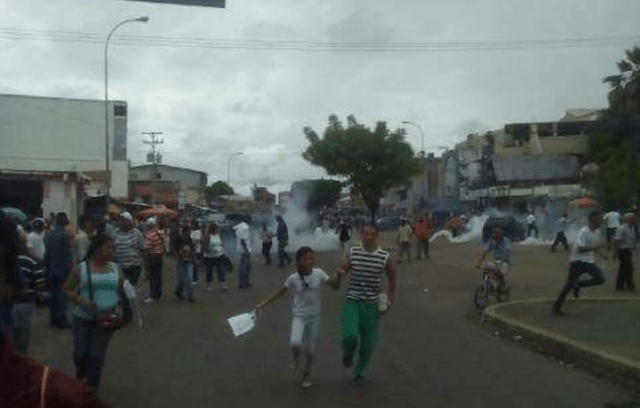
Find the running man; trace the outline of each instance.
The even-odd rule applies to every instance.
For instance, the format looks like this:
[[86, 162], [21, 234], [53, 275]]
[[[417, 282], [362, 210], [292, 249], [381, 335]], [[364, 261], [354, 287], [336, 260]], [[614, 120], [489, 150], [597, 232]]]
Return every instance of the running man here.
[[396, 268], [388, 253], [377, 246], [378, 230], [375, 225], [365, 224], [362, 228], [362, 244], [349, 248], [341, 268], [337, 272], [339, 278], [350, 272], [350, 279], [347, 294], [347, 298], [342, 311], [343, 330], [342, 335], [343, 365], [348, 368], [352, 366], [355, 352], [360, 339], [359, 361], [354, 371], [354, 381], [359, 382], [364, 381], [364, 375], [370, 361], [377, 338], [379, 311], [379, 299], [382, 288], [382, 277], [385, 272], [388, 280], [388, 301], [384, 309], [388, 310], [394, 302], [396, 286]]
[[[599, 212], [595, 211], [589, 214], [589, 225], [580, 230], [571, 252], [568, 278], [553, 307], [552, 313], [557, 316], [563, 316], [562, 306], [568, 293], [572, 290], [577, 299], [581, 288], [600, 285], [604, 283], [604, 279], [602, 271], [596, 264], [596, 252], [602, 249], [606, 249], [608, 244], [602, 240], [599, 230], [601, 220]], [[591, 276], [591, 279], [585, 280], [578, 280], [584, 274]], [[607, 254], [603, 254], [605, 258]]]
[[568, 216], [565, 212], [559, 220], [559, 229], [556, 236], [554, 242], [551, 247], [551, 251], [554, 252], [556, 251], [556, 246], [561, 243], [565, 248], [566, 251], [568, 251], [569, 247], [565, 232], [566, 232], [567, 225], [572, 222], [568, 218]]

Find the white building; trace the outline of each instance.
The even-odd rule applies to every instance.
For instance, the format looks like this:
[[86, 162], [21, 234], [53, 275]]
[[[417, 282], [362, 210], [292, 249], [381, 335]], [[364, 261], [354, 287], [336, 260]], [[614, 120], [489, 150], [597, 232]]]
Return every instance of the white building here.
[[[105, 103], [100, 100], [85, 100], [0, 94], [0, 191], [5, 191], [0, 197], [0, 205], [12, 205], [25, 208], [32, 214], [38, 212], [33, 210], [36, 206], [43, 213], [66, 211], [72, 220], [82, 212], [82, 197], [104, 195], [105, 169]], [[127, 131], [127, 104], [122, 101], [110, 101], [108, 106], [109, 118], [108, 138], [109, 137], [111, 176], [111, 198], [126, 199], [128, 192]], [[28, 181], [31, 186], [25, 194], [13, 194], [9, 191], [14, 184]]]

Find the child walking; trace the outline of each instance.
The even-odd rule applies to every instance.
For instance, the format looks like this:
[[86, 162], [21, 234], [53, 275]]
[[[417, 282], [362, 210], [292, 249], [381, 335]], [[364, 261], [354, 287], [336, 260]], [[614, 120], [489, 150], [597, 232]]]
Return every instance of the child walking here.
[[338, 290], [340, 280], [338, 276], [331, 278], [321, 269], [315, 267], [315, 252], [309, 247], [305, 246], [300, 248], [296, 253], [297, 271], [289, 276], [282, 287], [256, 306], [256, 311], [261, 312], [268, 305], [281, 297], [290, 290], [293, 296], [293, 315], [290, 341], [293, 359], [290, 367], [295, 370], [299, 367], [302, 351], [306, 358], [301, 383], [302, 388], [309, 388], [312, 384], [310, 377], [310, 370], [313, 359], [315, 346], [319, 335], [321, 308], [321, 288], [324, 283]]

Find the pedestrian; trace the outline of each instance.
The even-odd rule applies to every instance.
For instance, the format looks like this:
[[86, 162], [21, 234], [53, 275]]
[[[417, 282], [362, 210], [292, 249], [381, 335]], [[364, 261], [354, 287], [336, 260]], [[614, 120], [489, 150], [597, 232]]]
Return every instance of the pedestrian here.
[[263, 223], [262, 228], [261, 238], [262, 242], [262, 254], [265, 262], [264, 265], [269, 267], [271, 264], [271, 255], [270, 253], [272, 248], [274, 235], [273, 232], [269, 231], [267, 227], [266, 223]]
[[37, 262], [42, 263], [45, 257], [46, 248], [45, 243], [45, 225], [44, 220], [40, 218], [35, 218], [32, 223], [32, 231], [28, 233], [27, 238], [27, 247], [29, 254], [29, 256]]
[[193, 295], [193, 268], [195, 261], [195, 247], [191, 239], [189, 225], [184, 225], [180, 235], [176, 240], [174, 248], [174, 257], [177, 262], [178, 285], [175, 291], [175, 295], [179, 300], [183, 300], [185, 297], [191, 303], [195, 302]]
[[[567, 281], [554, 304], [552, 312], [557, 316], [563, 316], [562, 306], [568, 293], [573, 290], [574, 297], [578, 298], [581, 288], [600, 285], [604, 283], [603, 271], [596, 264], [596, 252], [607, 247], [607, 243], [603, 241], [599, 229], [601, 222], [601, 216], [597, 211], [593, 211], [588, 215], [589, 225], [580, 229], [576, 240], [571, 249], [569, 271]], [[579, 280], [584, 273], [588, 275], [592, 278], [585, 280]]]
[[568, 216], [565, 212], [559, 220], [559, 229], [556, 235], [556, 237], [551, 247], [551, 251], [554, 252], [556, 251], [556, 246], [561, 243], [565, 248], [566, 251], [569, 251], [569, 247], [565, 232], [568, 224], [572, 222], [568, 220]]
[[292, 260], [291, 256], [286, 252], [286, 248], [289, 244], [289, 239], [288, 228], [282, 216], [277, 214], [276, 219], [277, 223], [277, 227], [276, 234], [278, 242], [278, 247], [279, 267], [283, 267], [290, 264]]
[[304, 351], [305, 361], [301, 382], [302, 388], [308, 388], [312, 385], [310, 371], [314, 357], [316, 344], [319, 336], [321, 311], [321, 290], [323, 282], [335, 289], [339, 288], [340, 279], [336, 276], [331, 278], [321, 269], [315, 267], [315, 254], [312, 248], [305, 246], [299, 249], [296, 254], [296, 262], [297, 270], [288, 277], [282, 287], [270, 295], [256, 306], [256, 311], [260, 312], [264, 311], [265, 307], [290, 291], [293, 295], [292, 312], [293, 316], [292, 320], [290, 340], [293, 360], [290, 367], [296, 371], [300, 365], [301, 355]]
[[535, 232], [535, 237], [537, 240], [539, 232], [538, 228], [536, 224], [536, 218], [532, 211], [531, 211], [527, 217], [526, 216], [527, 230], [527, 237], [528, 237], [533, 233]]
[[206, 226], [203, 222], [198, 224], [194, 222], [192, 225], [190, 236], [194, 245], [195, 251], [195, 260], [193, 268], [193, 285], [197, 287], [199, 269], [202, 264], [202, 239]]
[[614, 209], [610, 209], [612, 210], [608, 212], [603, 216], [604, 225], [605, 227], [607, 244], [609, 245], [609, 249], [611, 249], [611, 245], [613, 240], [620, 225], [621, 216], [619, 212]]
[[127, 212], [123, 212], [120, 216], [120, 224], [119, 229], [114, 233], [115, 253], [115, 259], [118, 265], [121, 267], [125, 277], [136, 288], [140, 276], [144, 259], [146, 255], [146, 246], [144, 238], [142, 234], [138, 229], [134, 228], [132, 215]]
[[5, 316], [8, 309], [2, 306], [10, 303], [10, 293], [14, 290], [18, 277], [18, 257], [20, 253], [20, 241], [16, 224], [0, 210], [0, 407], [10, 407], [19, 406], [25, 408], [47, 407], [52, 408], [62, 407], [77, 408], [108, 408], [92, 394], [88, 386], [81, 382], [48, 367], [22, 353], [17, 352], [11, 345], [7, 334], [4, 330]]
[[505, 292], [508, 296], [510, 292], [510, 285], [509, 272], [512, 268], [511, 256], [512, 244], [511, 240], [505, 236], [501, 225], [495, 225], [491, 231], [492, 235], [485, 247], [477, 262], [476, 267], [480, 268], [487, 255], [491, 254], [493, 263], [494, 262], [501, 273], [500, 278]]
[[251, 258], [251, 251], [250, 234], [249, 225], [243, 221], [234, 227], [237, 241], [237, 250], [240, 255], [239, 266], [238, 273], [239, 271], [239, 289], [246, 289], [252, 287], [253, 285], [250, 281], [250, 275], [252, 267]]
[[49, 233], [47, 241], [47, 248], [45, 257], [46, 271], [46, 275], [49, 283], [50, 295], [50, 326], [62, 329], [70, 329], [71, 327], [67, 319], [66, 308], [66, 301], [64, 297], [63, 290], [64, 282], [70, 272], [73, 262], [69, 237], [65, 229], [65, 224], [67, 219], [66, 214], [61, 212], [56, 215], [56, 221], [54, 229]]
[[338, 233], [342, 251], [344, 252], [347, 242], [351, 239], [352, 228], [350, 224], [343, 219], [341, 219], [336, 229], [336, 235]]
[[400, 262], [405, 255], [407, 259], [410, 263], [411, 259], [410, 250], [411, 243], [412, 229], [408, 224], [406, 218], [401, 218], [401, 224], [398, 229], [397, 234], [397, 238], [396, 240], [399, 247], [399, 257]]
[[115, 247], [113, 240], [107, 234], [102, 234], [95, 237], [89, 250], [85, 261], [76, 266], [65, 283], [65, 294], [69, 301], [76, 305], [73, 312], [73, 358], [76, 370], [76, 378], [86, 381], [96, 394], [98, 393], [102, 369], [104, 365], [108, 346], [113, 332], [98, 323], [98, 316], [107, 313], [113, 313], [118, 306], [119, 294], [123, 289], [124, 278], [120, 273], [117, 265], [113, 262]]
[[[347, 368], [352, 366], [355, 352], [360, 341], [359, 361], [354, 371], [354, 380], [361, 383], [364, 379], [366, 370], [369, 364], [377, 338], [379, 312], [388, 310], [394, 302], [396, 285], [396, 268], [388, 253], [377, 246], [378, 236], [378, 228], [372, 224], [364, 224], [362, 228], [362, 243], [349, 249], [338, 273], [339, 278], [350, 272], [351, 275], [347, 292], [347, 298], [342, 311], [342, 333], [343, 365]], [[388, 283], [388, 294], [382, 296], [382, 274], [386, 272]]]
[[17, 259], [18, 278], [14, 285], [13, 304], [11, 312], [13, 345], [16, 350], [23, 354], [27, 354], [30, 339], [32, 319], [36, 297], [36, 290], [45, 287], [45, 282], [44, 273], [39, 263], [31, 257], [27, 248], [26, 239], [26, 235], [20, 234], [21, 253]]
[[219, 232], [219, 226], [214, 223], [206, 230], [203, 240], [203, 261], [206, 269], [207, 289], [209, 292], [213, 291], [213, 268], [216, 267], [217, 277], [217, 282], [221, 290], [225, 291], [229, 289], [226, 282], [226, 275], [227, 271], [226, 266], [226, 258], [222, 241]]
[[628, 213], [624, 215], [624, 223], [617, 231], [613, 241], [614, 243], [614, 258], [617, 254], [619, 261], [619, 269], [616, 284], [616, 290], [621, 291], [626, 290], [635, 291], [635, 287], [633, 277], [633, 252], [637, 246], [637, 237], [635, 232], [636, 228], [636, 215], [633, 213]]
[[94, 232], [94, 226], [92, 221], [90, 217], [84, 215], [79, 218], [80, 231], [76, 235], [75, 239], [76, 253], [76, 262], [79, 263], [85, 260], [90, 244], [91, 238]]
[[414, 225], [412, 229], [417, 241], [417, 259], [421, 259], [424, 252], [426, 259], [430, 259], [429, 252], [429, 241], [431, 234], [431, 226], [429, 222], [425, 217], [421, 216]]
[[150, 218], [147, 223], [148, 225], [145, 235], [145, 242], [147, 249], [147, 257], [145, 271], [147, 277], [149, 281], [150, 289], [150, 296], [145, 301], [145, 303], [150, 303], [161, 298], [162, 294], [162, 277], [165, 248], [165, 238], [164, 233], [161, 229], [156, 218]]

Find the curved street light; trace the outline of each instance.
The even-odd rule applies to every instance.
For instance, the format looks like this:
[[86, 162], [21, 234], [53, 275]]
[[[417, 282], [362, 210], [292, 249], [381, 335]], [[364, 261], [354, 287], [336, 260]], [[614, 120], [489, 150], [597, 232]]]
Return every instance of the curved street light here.
[[121, 26], [127, 23], [134, 22], [141, 22], [145, 23], [149, 21], [148, 16], [142, 16], [142, 17], [124, 20], [114, 26], [109, 32], [105, 41], [104, 54], [104, 89], [105, 93], [104, 97], [105, 123], [105, 145], [106, 149], [105, 156], [106, 169], [105, 186], [105, 214], [108, 214], [109, 201], [111, 182], [109, 151], [109, 119], [108, 96], [108, 47], [110, 39], [116, 30]]
[[414, 122], [408, 121], [402, 121], [402, 124], [409, 124], [414, 126], [418, 128], [420, 132], [421, 136], [421, 152], [424, 157], [425, 150], [424, 141], [424, 132], [420, 125]]
[[229, 156], [228, 163], [227, 185], [230, 187], [231, 187], [230, 181], [231, 163], [233, 157], [245, 154], [242, 152], [237, 152]]

